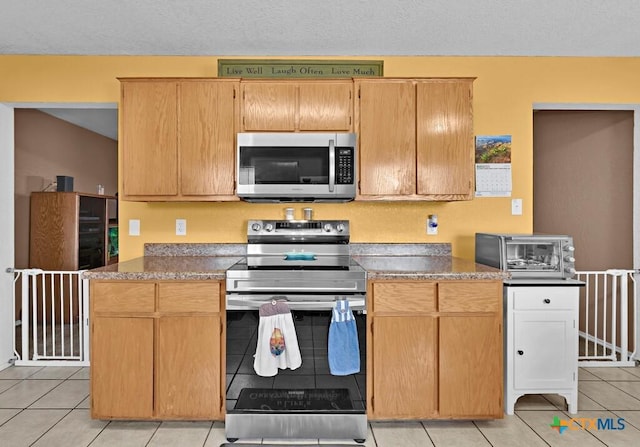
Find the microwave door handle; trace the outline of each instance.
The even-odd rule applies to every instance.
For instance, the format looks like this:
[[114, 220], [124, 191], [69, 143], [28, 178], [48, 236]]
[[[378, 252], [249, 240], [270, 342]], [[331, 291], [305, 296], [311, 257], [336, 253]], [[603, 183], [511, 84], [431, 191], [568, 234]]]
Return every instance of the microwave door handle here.
[[335, 180], [335, 141], [332, 139], [330, 139], [329, 142], [329, 192], [334, 192]]

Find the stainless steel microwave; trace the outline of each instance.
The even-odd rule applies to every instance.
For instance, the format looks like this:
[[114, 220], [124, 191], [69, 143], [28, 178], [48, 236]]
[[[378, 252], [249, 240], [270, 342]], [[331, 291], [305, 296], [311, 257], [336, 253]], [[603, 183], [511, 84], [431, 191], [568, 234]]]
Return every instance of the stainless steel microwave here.
[[352, 133], [275, 133], [238, 133], [237, 138], [237, 153], [236, 192], [241, 199], [254, 202], [308, 202], [349, 201], [355, 199], [357, 170], [356, 149], [356, 135]]

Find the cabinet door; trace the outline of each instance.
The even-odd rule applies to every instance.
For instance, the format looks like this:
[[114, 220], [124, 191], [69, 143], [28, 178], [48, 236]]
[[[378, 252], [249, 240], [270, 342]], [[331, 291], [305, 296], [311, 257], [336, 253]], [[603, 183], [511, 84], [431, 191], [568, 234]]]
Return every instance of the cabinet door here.
[[360, 187], [359, 192], [360, 196], [383, 195], [410, 195], [416, 193], [416, 132], [415, 85], [410, 81], [358, 81], [359, 95], [359, 132]]
[[172, 316], [160, 317], [158, 321], [158, 331], [156, 373], [156, 416], [162, 418], [218, 419], [222, 410], [221, 392], [220, 341], [221, 325], [219, 315], [213, 316]]
[[122, 158], [123, 192], [124, 196], [174, 196], [178, 194], [177, 167], [177, 83], [173, 81], [122, 82], [121, 114], [122, 120]]
[[295, 83], [275, 82], [247, 82], [242, 84], [242, 124], [244, 131], [292, 131], [296, 129], [297, 87]]
[[373, 414], [376, 419], [400, 419], [404, 418], [418, 419], [436, 416], [437, 400], [436, 371], [437, 319], [429, 316], [375, 316], [373, 322]]
[[223, 195], [234, 195], [235, 147], [236, 115], [237, 111], [235, 95], [236, 83], [212, 80], [197, 81], [180, 83], [180, 130], [179, 134], [180, 172], [180, 190], [182, 196]]
[[571, 311], [554, 311], [514, 311], [514, 389], [540, 389], [547, 390], [572, 387], [576, 379], [575, 374], [577, 367], [577, 345], [575, 323], [575, 313]]
[[487, 315], [441, 316], [439, 336], [440, 345], [439, 360], [439, 405], [441, 417], [502, 417], [503, 411], [502, 333], [501, 318], [492, 314]]
[[350, 131], [352, 127], [352, 98], [353, 82], [347, 81], [303, 83], [299, 84], [299, 130], [304, 131]]
[[154, 331], [152, 318], [118, 317], [94, 317], [92, 323], [91, 346], [91, 414], [93, 418], [108, 419], [114, 418], [135, 419], [147, 419], [153, 417], [153, 341]]
[[474, 151], [472, 117], [472, 80], [435, 80], [433, 81], [421, 81], [417, 83], [417, 194], [422, 195], [434, 195], [441, 199], [452, 200], [471, 199], [474, 175]]

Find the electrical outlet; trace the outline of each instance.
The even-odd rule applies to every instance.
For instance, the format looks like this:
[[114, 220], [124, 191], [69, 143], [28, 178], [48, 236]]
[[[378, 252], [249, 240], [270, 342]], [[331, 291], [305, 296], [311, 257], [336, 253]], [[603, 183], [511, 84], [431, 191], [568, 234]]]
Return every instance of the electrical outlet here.
[[522, 215], [523, 213], [523, 208], [522, 199], [512, 199], [512, 215]]
[[437, 235], [438, 233], [438, 222], [437, 215], [429, 215], [427, 219], [426, 228], [427, 235]]
[[138, 219], [130, 219], [129, 222], [129, 235], [132, 236], [139, 236], [140, 234], [140, 220]]
[[186, 236], [187, 232], [187, 224], [186, 219], [176, 219], [176, 227], [175, 232], [176, 230], [176, 235], [181, 236]]

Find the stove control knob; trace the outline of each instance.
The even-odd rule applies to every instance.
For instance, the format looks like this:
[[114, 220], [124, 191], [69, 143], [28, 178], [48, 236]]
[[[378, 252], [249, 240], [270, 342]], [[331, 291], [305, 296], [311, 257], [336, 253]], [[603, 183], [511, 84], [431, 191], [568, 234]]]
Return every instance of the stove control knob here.
[[332, 227], [331, 224], [327, 223], [325, 224], [324, 224], [323, 228], [325, 232], [330, 232], [332, 231]]
[[273, 231], [273, 225], [270, 223], [265, 224], [265, 228], [264, 226], [265, 231], [269, 232]]
[[345, 225], [343, 224], [338, 224], [336, 227], [337, 232], [343, 232], [345, 229]]
[[566, 244], [568, 245], [563, 246], [563, 251], [568, 252], [574, 252], [575, 248], [573, 246]]
[[566, 269], [565, 267], [565, 272], [571, 275], [575, 275], [576, 273], [576, 269], [571, 267], [567, 267]]
[[256, 232], [260, 230], [261, 229], [261, 225], [258, 223], [253, 223], [251, 226], [251, 230]]
[[564, 256], [564, 261], [571, 263], [574, 263], [575, 262], [575, 258], [571, 256], [566, 256], [565, 258]]

